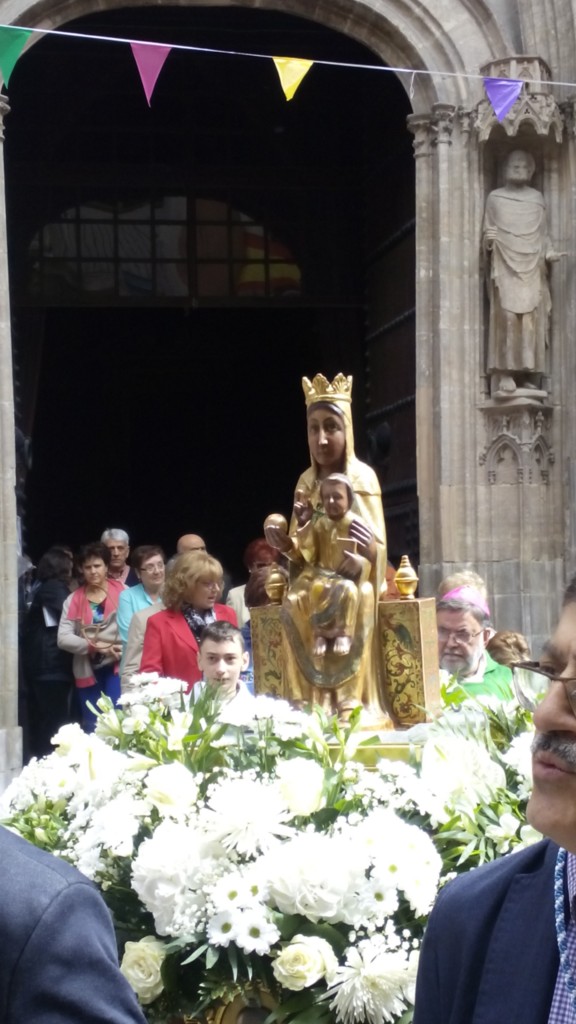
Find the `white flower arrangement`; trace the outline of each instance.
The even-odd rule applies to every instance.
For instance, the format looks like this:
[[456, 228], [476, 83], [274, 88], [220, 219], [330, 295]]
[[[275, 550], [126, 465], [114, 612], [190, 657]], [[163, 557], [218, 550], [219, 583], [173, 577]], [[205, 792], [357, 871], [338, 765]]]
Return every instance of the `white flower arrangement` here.
[[55, 752], [40, 762], [33, 760], [0, 799], [0, 814], [8, 827], [75, 864], [99, 885], [114, 917], [123, 953], [122, 968], [152, 1022], [192, 1013], [197, 1018], [208, 1006], [265, 988], [276, 1001], [273, 1021], [335, 1020], [341, 1024], [385, 1024], [411, 1020], [419, 947], [427, 916], [440, 886], [451, 875], [539, 838], [524, 826], [523, 809], [527, 791], [528, 718], [517, 708], [451, 711], [431, 727], [419, 761], [412, 764], [382, 759], [373, 771], [361, 765], [362, 743], [355, 719], [345, 731], [316, 709], [304, 714], [284, 702], [260, 696], [236, 713], [207, 688], [195, 702], [187, 699], [180, 681], [141, 676], [117, 709], [102, 697], [95, 735], [87, 736], [76, 726], [65, 726], [54, 738]]

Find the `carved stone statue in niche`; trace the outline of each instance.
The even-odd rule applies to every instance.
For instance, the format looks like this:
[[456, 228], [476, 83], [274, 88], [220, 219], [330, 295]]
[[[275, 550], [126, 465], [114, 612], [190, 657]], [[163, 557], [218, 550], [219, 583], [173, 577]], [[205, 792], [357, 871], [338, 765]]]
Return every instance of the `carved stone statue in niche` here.
[[500, 397], [517, 397], [519, 389], [529, 389], [521, 392], [542, 399], [542, 377], [547, 371], [547, 356], [551, 302], [548, 280], [548, 264], [558, 260], [562, 254], [553, 249], [548, 238], [545, 203], [542, 194], [529, 185], [535, 170], [535, 161], [531, 154], [516, 149], [508, 155], [504, 168], [505, 186], [491, 192], [487, 198], [483, 229], [483, 244], [488, 266], [487, 282], [490, 307], [487, 371], [491, 378], [491, 394]]

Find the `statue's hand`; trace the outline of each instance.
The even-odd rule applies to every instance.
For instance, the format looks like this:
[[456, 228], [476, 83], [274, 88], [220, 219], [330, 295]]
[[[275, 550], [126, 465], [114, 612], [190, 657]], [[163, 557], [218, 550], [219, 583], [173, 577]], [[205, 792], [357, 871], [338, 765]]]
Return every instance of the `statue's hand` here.
[[312, 519], [313, 513], [313, 507], [307, 492], [302, 490], [298, 490], [295, 496], [295, 500], [293, 508], [293, 513], [299, 527], [303, 526]]
[[546, 262], [550, 263], [559, 261], [563, 257], [569, 254], [566, 252], [558, 252], [552, 249], [547, 251], [545, 256]]
[[342, 560], [337, 571], [343, 576], [350, 579], [357, 579], [361, 574], [364, 560], [362, 556], [351, 552], [345, 552]]
[[349, 530], [349, 534], [350, 538], [358, 542], [358, 552], [366, 558], [373, 564], [375, 562], [377, 551], [375, 537], [373, 531], [364, 523], [359, 520], [354, 519], [350, 525]]
[[279, 526], [271, 525], [264, 527], [264, 532], [267, 542], [274, 548], [283, 552], [287, 552], [292, 548], [292, 543], [287, 533]]
[[493, 226], [485, 229], [483, 238], [484, 244], [487, 250], [492, 250], [493, 244], [497, 237], [498, 231], [497, 227]]

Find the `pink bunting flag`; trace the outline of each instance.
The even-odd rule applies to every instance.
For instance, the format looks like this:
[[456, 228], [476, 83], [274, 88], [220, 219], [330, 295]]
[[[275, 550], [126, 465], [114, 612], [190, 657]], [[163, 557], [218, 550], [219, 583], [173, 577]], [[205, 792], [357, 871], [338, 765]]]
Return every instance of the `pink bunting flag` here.
[[151, 97], [161, 70], [171, 49], [169, 45], [141, 43], [137, 42], [130, 42], [131, 47], [138, 69], [148, 104], [151, 105]]
[[521, 92], [524, 82], [523, 80], [487, 77], [483, 81], [487, 96], [494, 110], [497, 119], [500, 123], [505, 117], [517, 100]]

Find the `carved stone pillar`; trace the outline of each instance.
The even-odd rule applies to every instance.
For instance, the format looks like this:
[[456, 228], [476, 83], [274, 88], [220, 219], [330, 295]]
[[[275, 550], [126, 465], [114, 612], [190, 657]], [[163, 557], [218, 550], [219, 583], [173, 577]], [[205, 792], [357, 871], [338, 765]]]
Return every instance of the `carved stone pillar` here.
[[416, 167], [417, 350], [416, 393], [421, 554], [420, 575], [422, 594], [432, 594], [446, 567], [454, 563], [474, 562], [477, 558], [475, 484], [476, 416], [480, 371], [478, 344], [480, 307], [479, 260], [479, 216], [475, 197], [478, 189], [478, 152], [475, 137], [471, 137], [469, 121], [452, 104], [436, 103], [429, 113], [408, 117], [408, 128], [413, 132]]
[[[0, 156], [0, 566], [0, 789], [4, 788], [20, 769], [22, 756], [21, 731], [18, 725], [18, 604], [17, 581], [17, 527], [15, 489], [15, 443], [12, 354], [8, 268], [3, 149]], [[0, 138], [3, 144], [3, 120], [10, 109], [4, 97], [0, 97]]]

